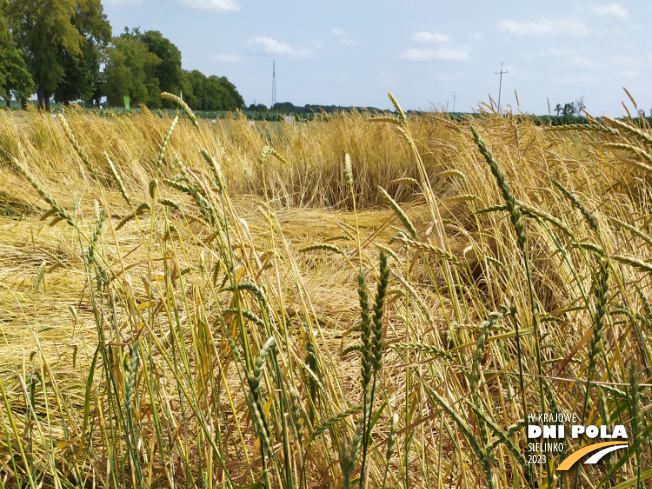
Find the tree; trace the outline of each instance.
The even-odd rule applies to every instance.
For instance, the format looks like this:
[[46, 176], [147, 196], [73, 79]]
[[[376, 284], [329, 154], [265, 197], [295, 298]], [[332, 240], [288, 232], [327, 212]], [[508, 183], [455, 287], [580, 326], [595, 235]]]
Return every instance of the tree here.
[[242, 97], [237, 91], [234, 85], [230, 83], [226, 77], [219, 77], [212, 75], [206, 79], [206, 92], [203, 110], [215, 111], [220, 110], [233, 110], [242, 108], [244, 105], [244, 101]]
[[[180, 93], [183, 75], [181, 53], [175, 45], [158, 31], [147, 31], [138, 38], [146, 45], [149, 52], [154, 54], [161, 60], [159, 64], [153, 67], [153, 74], [159, 81], [159, 90], [179, 95]], [[159, 104], [161, 99], [157, 97]]]
[[292, 113], [298, 113], [301, 111], [301, 107], [294, 106], [291, 102], [278, 102], [273, 106], [271, 108], [272, 110], [276, 110], [281, 112]]
[[561, 104], [558, 103], [555, 107], [555, 111], [557, 116], [559, 116], [561, 111], [562, 111], [562, 107]]
[[229, 95], [226, 88], [217, 76], [213, 75], [207, 78], [206, 87], [205, 107], [203, 110], [215, 111], [220, 110], [227, 110], [228, 104], [228, 99]]
[[197, 70], [190, 71], [192, 72], [184, 71], [182, 79], [183, 94], [184, 100], [193, 110], [204, 110], [206, 102], [206, 87], [207, 79], [204, 74]]
[[13, 35], [6, 20], [7, 2], [4, 0], [0, 0], [0, 96], [5, 98], [7, 108], [10, 108], [11, 92], [15, 90], [17, 98], [27, 99], [33, 90], [33, 82], [31, 76], [27, 70], [26, 65], [21, 53], [13, 39]]
[[244, 107], [244, 100], [235, 87], [226, 77], [218, 77], [214, 75], [207, 77], [197, 69], [190, 72], [184, 72], [183, 79], [183, 87], [184, 99], [193, 110], [204, 110], [208, 111], [229, 110], [239, 109]]
[[71, 100], [83, 99], [88, 100], [98, 100], [102, 95], [102, 75], [99, 69], [106, 59], [106, 52], [111, 36], [111, 29], [99, 0], [85, 0], [78, 2], [72, 22], [82, 37], [79, 55], [75, 56], [63, 49], [59, 57], [61, 65], [64, 69], [64, 76], [54, 92], [55, 98], [58, 102], [62, 102], [67, 106]]
[[108, 51], [108, 60], [106, 68], [106, 95], [110, 106], [123, 106], [123, 96], [129, 96], [133, 104], [144, 104], [150, 106], [160, 106], [160, 93], [159, 80], [155, 77], [154, 70], [161, 62], [160, 58], [148, 50], [147, 46], [140, 38], [140, 33], [136, 30], [131, 32], [127, 31], [120, 36], [113, 38], [112, 45]]
[[575, 106], [571, 103], [566, 103], [563, 108], [562, 111], [562, 115], [566, 116], [570, 116], [574, 115], [575, 111]]
[[[92, 87], [92, 91], [85, 99], [86, 103], [88, 103], [91, 107], [95, 106], [99, 108], [101, 105], [101, 99], [106, 96], [106, 85], [107, 87], [106, 70], [97, 73], [94, 83]], [[108, 59], [108, 53], [105, 58]]]
[[237, 90], [234, 84], [233, 84], [225, 77], [223, 76], [218, 79], [222, 85], [226, 90], [228, 95], [226, 101], [226, 105], [224, 110], [228, 110], [241, 109], [244, 107], [244, 100], [240, 93]]
[[580, 96], [575, 103], [576, 113], [580, 116], [586, 107], [584, 101], [583, 96]]
[[123, 96], [128, 95], [134, 103], [140, 103], [145, 104], [149, 107], [159, 108], [163, 105], [159, 94], [164, 91], [179, 95], [185, 85], [184, 95], [192, 98], [193, 88], [193, 82], [189, 81], [181, 66], [181, 54], [178, 48], [158, 31], [148, 31], [141, 33], [139, 29], [125, 30], [124, 34], [112, 40], [106, 71], [106, 92], [110, 105], [122, 105]]
[[[22, 51], [29, 71], [36, 85], [39, 107], [49, 110], [49, 100], [66, 76], [66, 69], [70, 70], [84, 55], [84, 48], [89, 39], [96, 40], [103, 36], [98, 31], [105, 31], [108, 25], [99, 0], [11, 0], [8, 12], [17, 45]], [[72, 81], [80, 72], [69, 74], [71, 84], [77, 85], [77, 81]], [[79, 92], [79, 86], [69, 92]]]
[[266, 105], [262, 104], [250, 104], [247, 110], [251, 111], [264, 112], [268, 111], [268, 109]]

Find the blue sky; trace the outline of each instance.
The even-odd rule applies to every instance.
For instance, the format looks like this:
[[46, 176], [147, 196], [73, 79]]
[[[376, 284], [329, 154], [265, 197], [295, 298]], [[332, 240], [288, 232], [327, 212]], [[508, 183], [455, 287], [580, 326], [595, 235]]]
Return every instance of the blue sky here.
[[271, 104], [272, 64], [276, 60], [277, 101], [300, 105], [311, 104], [391, 107], [386, 94], [391, 90], [405, 109], [444, 109], [469, 112], [492, 97], [497, 101], [501, 61], [504, 65], [501, 104], [516, 109], [516, 91], [522, 112], [548, 114], [548, 99], [552, 107], [583, 97], [587, 110], [593, 115], [623, 116], [622, 100], [632, 107], [622, 88], [626, 87], [647, 114], [652, 107], [652, 2], [645, 0], [606, 2], [592, 0], [570, 1], [405, 0], [301, 1], [275, 0], [103, 0], [105, 11], [117, 35], [127, 26], [160, 31], [181, 49], [184, 68], [230, 78], [247, 103]]

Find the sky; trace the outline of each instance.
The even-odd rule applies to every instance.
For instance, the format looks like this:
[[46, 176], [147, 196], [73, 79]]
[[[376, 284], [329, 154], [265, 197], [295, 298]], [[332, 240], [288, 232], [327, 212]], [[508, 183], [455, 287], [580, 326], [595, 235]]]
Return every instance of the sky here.
[[392, 92], [404, 109], [440, 110], [471, 112], [500, 97], [503, 109], [544, 116], [558, 104], [573, 102], [582, 97], [587, 111], [594, 116], [624, 116], [623, 101], [634, 111], [623, 87], [631, 93], [639, 108], [649, 114], [652, 102], [652, 1], [642, 0], [614, 2], [590, 0], [569, 1], [455, 0], [301, 0], [103, 0], [104, 10], [117, 36], [127, 27], [159, 31], [180, 49], [184, 69], [227, 77], [244, 97], [246, 106], [254, 103], [272, 104], [272, 66], [276, 63], [276, 100], [300, 106], [311, 104], [392, 108], [386, 92]]

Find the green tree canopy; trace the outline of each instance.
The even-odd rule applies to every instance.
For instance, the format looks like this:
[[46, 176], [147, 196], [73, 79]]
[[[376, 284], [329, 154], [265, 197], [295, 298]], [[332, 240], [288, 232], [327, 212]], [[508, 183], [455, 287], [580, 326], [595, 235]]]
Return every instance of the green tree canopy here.
[[184, 73], [181, 67], [181, 54], [177, 47], [158, 31], [148, 31], [141, 33], [137, 28], [124, 33], [119, 37], [113, 39], [106, 70], [106, 91], [108, 99], [110, 105], [122, 105], [123, 96], [128, 95], [135, 104], [145, 104], [149, 107], [158, 108], [162, 106], [160, 92], [165, 91], [179, 95], [184, 83]]
[[156, 107], [160, 106], [160, 92], [159, 81], [155, 74], [155, 68], [162, 62], [160, 58], [148, 50], [147, 46], [142, 40], [138, 31], [124, 32], [121, 36], [113, 38], [112, 46], [108, 51], [108, 60], [106, 68], [106, 95], [110, 106], [123, 106], [123, 96], [129, 96], [133, 104], [143, 104]]
[[226, 110], [240, 109], [244, 107], [244, 100], [240, 93], [237, 90], [234, 84], [233, 84], [225, 77], [219, 77], [220, 84], [224, 87], [227, 93], [226, 102]]
[[75, 15], [72, 19], [73, 24], [82, 37], [79, 55], [75, 56], [64, 50], [59, 55], [60, 62], [64, 70], [64, 77], [58, 85], [54, 93], [56, 101], [67, 104], [72, 100], [82, 99], [86, 100], [97, 99], [101, 97], [101, 89], [102, 75], [99, 69], [106, 58], [106, 52], [111, 36], [111, 29], [99, 0], [84, 0], [77, 3]]
[[183, 75], [181, 53], [177, 47], [168, 39], [164, 37], [159, 31], [147, 31], [138, 37], [146, 45], [149, 52], [156, 55], [161, 61], [158, 65], [153, 68], [153, 76], [158, 79], [160, 91], [163, 91], [179, 95], [181, 90], [182, 80]]
[[207, 77], [197, 69], [190, 72], [184, 72], [183, 86], [184, 88], [184, 99], [192, 109], [197, 110], [215, 111], [222, 110], [234, 110], [244, 107], [244, 101], [234, 85], [230, 83], [226, 77], [218, 77], [214, 75]]
[[144, 104], [155, 109], [162, 106], [160, 91], [183, 94], [191, 107], [200, 110], [231, 110], [244, 107], [244, 101], [233, 84], [225, 77], [207, 76], [196, 70], [189, 72], [183, 72], [181, 53], [177, 47], [159, 31], [148, 31], [141, 33], [139, 29], [127, 30], [118, 37], [111, 37], [111, 27], [104, 13], [101, 0], [0, 0], [0, 96], [9, 100], [12, 92], [25, 101], [36, 89], [39, 107], [48, 110], [50, 98], [54, 95], [56, 101], [67, 105], [70, 101], [82, 99], [99, 105], [101, 98], [106, 95], [109, 105], [122, 106], [127, 95], [134, 104]]
[[204, 106], [206, 94], [206, 76], [198, 70], [194, 70], [190, 72], [184, 71], [182, 79], [182, 88], [184, 101], [194, 110], [201, 110]]
[[27, 68], [21, 52], [14, 41], [12, 32], [7, 21], [7, 14], [8, 2], [5, 0], [0, 0], [0, 96], [6, 99], [7, 107], [9, 107], [12, 91], [16, 92], [17, 98], [27, 99], [33, 91], [33, 82], [30, 74], [27, 70]]
[[[12, 0], [9, 5], [8, 12], [14, 37], [25, 58], [28, 69], [36, 85], [39, 107], [44, 107], [49, 110], [49, 99], [64, 81], [67, 86], [61, 94], [66, 99], [82, 96], [92, 81], [92, 76], [81, 77], [83, 61], [85, 57], [87, 64], [83, 72], [87, 74], [93, 71], [92, 58], [96, 55], [95, 48], [90, 48], [89, 43], [97, 46], [110, 36], [110, 27], [103, 13], [101, 0]], [[97, 67], [99, 72], [99, 61]]]

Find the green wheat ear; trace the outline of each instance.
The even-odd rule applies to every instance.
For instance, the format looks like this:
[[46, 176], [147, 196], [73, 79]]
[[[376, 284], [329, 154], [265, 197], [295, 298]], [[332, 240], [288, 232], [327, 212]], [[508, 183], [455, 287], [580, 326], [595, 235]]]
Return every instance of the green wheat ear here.
[[134, 207], [132, 202], [131, 197], [127, 191], [125, 186], [111, 159], [106, 151], [105, 154], [109, 168], [114, 179], [117, 184], [121, 194], [129, 206]]
[[595, 368], [595, 362], [600, 350], [600, 343], [602, 336], [602, 329], [604, 325], [607, 312], [608, 292], [608, 283], [610, 271], [610, 264], [609, 260], [601, 260], [599, 265], [600, 267], [600, 272], [597, 278], [596, 288], [598, 293], [598, 301], [595, 314], [593, 335], [591, 340], [588, 371], [588, 381], [592, 381], [591, 377]]
[[400, 120], [401, 125], [406, 125], [407, 123], [407, 118], [405, 113], [401, 107], [397, 100], [391, 92], [388, 92], [388, 96], [390, 99], [398, 114], [399, 122]]
[[16, 158], [12, 158], [12, 162], [15, 167], [40, 195], [46, 203], [50, 205], [52, 210], [56, 211], [56, 212], [62, 220], [66, 220], [72, 227], [77, 227], [75, 222], [68, 212], [41, 184], [30, 172], [27, 168], [20, 163]]
[[390, 271], [387, 260], [387, 255], [382, 251], [380, 255], [379, 274], [379, 278], [372, 318], [373, 324], [372, 328], [373, 332], [372, 342], [374, 362], [374, 368], [377, 372], [381, 367], [381, 363], [384, 347], [382, 339], [383, 335], [383, 322], [385, 298], [389, 282]]
[[116, 226], [115, 231], [119, 230], [130, 221], [134, 219], [141, 214], [146, 211], [151, 209], [150, 205], [144, 202], [143, 202], [131, 213], [123, 218]]
[[568, 190], [559, 182], [553, 178], [551, 178], [551, 181], [573, 205], [575, 207], [581, 212], [585, 219], [596, 234], [596, 235], [600, 236], [600, 232], [597, 223], [595, 219], [581, 202]]
[[213, 174], [215, 180], [220, 190], [224, 190], [225, 179], [221, 170], [221, 167], [214, 159], [206, 149], [202, 148], [201, 153], [205, 160], [209, 165]]
[[179, 105], [186, 114], [196, 128], [200, 129], [197, 119], [195, 115], [189, 106], [179, 97], [173, 94], [166, 92], [161, 92], [161, 98], [172, 101]]
[[395, 200], [388, 194], [386, 190], [379, 186], [378, 188], [384, 198], [392, 208], [397, 216], [401, 221], [413, 240], [418, 240], [418, 235], [416, 229], [407, 215]]
[[174, 129], [178, 121], [179, 117], [180, 116], [176, 115], [167, 131], [166, 132], [161, 143], [157, 157], [156, 165], [157, 169], [160, 169], [164, 158], [169, 140]]
[[79, 144], [74, 136], [63, 114], [59, 114], [58, 118], [64, 130], [65, 135], [81, 159], [91, 175], [94, 180], [99, 181], [97, 174], [96, 174], [94, 166], [87, 154], [84, 150]]
[[517, 236], [517, 240], [519, 247], [524, 254], [525, 250], [526, 237], [520, 209], [513, 194], [504, 174], [500, 168], [498, 163], [488, 146], [475, 127], [471, 125], [471, 130], [475, 141], [481, 154], [482, 154], [490, 168], [495, 178], [503, 196], [513, 226]]
[[362, 386], [365, 393], [367, 390], [371, 379], [373, 360], [372, 344], [371, 337], [372, 333], [371, 324], [371, 319], [366, 282], [363, 272], [361, 270], [358, 276], [358, 291], [361, 313], [361, 323], [363, 356], [362, 360], [361, 373]]
[[307, 441], [306, 445], [310, 444], [312, 441], [328, 429], [342, 420], [348, 417], [361, 411], [363, 407], [362, 405], [353, 406], [346, 410], [337, 414], [326, 420], [313, 431]]
[[387, 447], [385, 457], [385, 470], [383, 480], [382, 488], [384, 489], [386, 485], [389, 468], [390, 461], [392, 457], [396, 443], [396, 436], [398, 425], [399, 418], [397, 413], [392, 415], [392, 420], [389, 434], [387, 442]]

